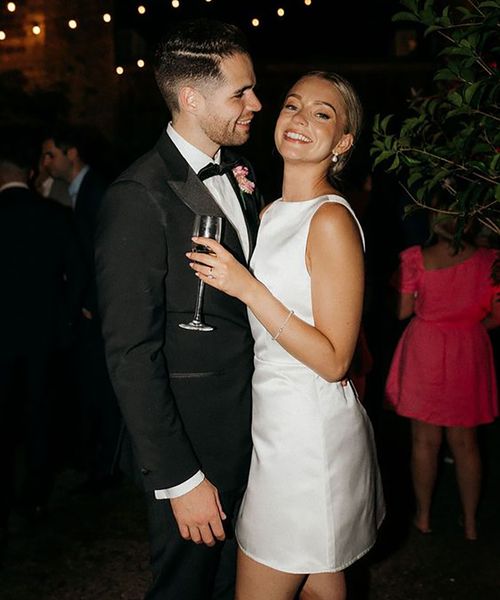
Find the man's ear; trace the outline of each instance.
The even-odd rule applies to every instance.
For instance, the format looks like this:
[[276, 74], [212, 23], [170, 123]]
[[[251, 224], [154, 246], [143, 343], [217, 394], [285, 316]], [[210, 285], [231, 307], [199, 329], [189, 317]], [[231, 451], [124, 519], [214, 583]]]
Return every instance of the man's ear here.
[[179, 89], [178, 98], [179, 104], [181, 111], [185, 111], [191, 113], [195, 113], [199, 111], [203, 104], [204, 100], [203, 96], [196, 88], [189, 86], [184, 86]]
[[74, 162], [79, 158], [79, 154], [77, 148], [75, 147], [71, 147], [66, 150], [66, 155], [68, 159], [72, 162]]

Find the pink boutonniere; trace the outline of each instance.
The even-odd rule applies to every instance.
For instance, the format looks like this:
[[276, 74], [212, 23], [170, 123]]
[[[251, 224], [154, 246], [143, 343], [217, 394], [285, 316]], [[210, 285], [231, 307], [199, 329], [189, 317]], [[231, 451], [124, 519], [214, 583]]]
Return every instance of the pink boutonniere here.
[[255, 188], [255, 183], [248, 179], [247, 177], [249, 170], [246, 166], [238, 165], [232, 169], [233, 174], [236, 180], [241, 191], [245, 193], [250, 194], [254, 192]]

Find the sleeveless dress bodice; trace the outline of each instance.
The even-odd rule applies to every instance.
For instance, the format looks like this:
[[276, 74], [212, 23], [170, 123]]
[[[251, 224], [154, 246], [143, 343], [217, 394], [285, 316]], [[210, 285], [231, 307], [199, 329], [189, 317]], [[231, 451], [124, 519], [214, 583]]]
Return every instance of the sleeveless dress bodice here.
[[[341, 570], [367, 552], [375, 541], [377, 529], [383, 517], [384, 507], [371, 425], [352, 385], [344, 386], [339, 382], [329, 383], [287, 352], [249, 311], [249, 317], [255, 342], [255, 370], [253, 380], [253, 402], [252, 435], [254, 445], [249, 480], [236, 529], [237, 538], [242, 551], [258, 562], [282, 571], [294, 573], [331, 572]], [[343, 205], [353, 214], [347, 202], [339, 196], [328, 195], [302, 202], [275, 201], [264, 213], [251, 263], [254, 275], [288, 308], [307, 323], [314, 325], [311, 296], [311, 284], [305, 256], [310, 223], [317, 210], [326, 202], [335, 202]]]

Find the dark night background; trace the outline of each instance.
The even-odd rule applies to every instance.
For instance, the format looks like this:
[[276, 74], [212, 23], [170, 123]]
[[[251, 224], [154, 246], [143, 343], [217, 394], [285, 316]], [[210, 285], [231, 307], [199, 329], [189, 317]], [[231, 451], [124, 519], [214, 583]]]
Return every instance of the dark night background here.
[[[407, 25], [392, 23], [391, 16], [402, 8], [396, 0], [376, 0], [372, 2], [342, 2], [314, 0], [308, 7], [301, 0], [236, 2], [229, 0], [214, 0], [209, 3], [203, 0], [181, 1], [179, 9], [173, 9], [169, 2], [154, 0], [145, 4], [146, 14], [138, 15], [136, 2], [115, 2], [116, 63], [124, 67], [125, 73], [117, 84], [120, 90], [115, 119], [122, 155], [119, 162], [126, 163], [129, 156], [137, 155], [152, 144], [168, 116], [155, 86], [150, 66], [156, 41], [175, 20], [202, 16], [221, 19], [238, 25], [246, 33], [254, 60], [257, 77], [257, 93], [263, 104], [263, 109], [253, 122], [251, 141], [242, 149], [255, 165], [261, 187], [269, 200], [279, 194], [280, 164], [273, 151], [273, 128], [280, 102], [288, 87], [302, 74], [313, 69], [335, 70], [352, 81], [361, 97], [365, 111], [365, 129], [360, 151], [365, 154], [369, 143], [371, 122], [375, 113], [402, 112], [412, 89], [430, 86], [432, 63], [429, 58], [433, 50], [420, 34], [409, 27], [410, 35], [419, 41], [415, 48], [407, 48], [405, 44]], [[138, 69], [135, 64], [139, 56], [146, 59], [146, 68]], [[280, 6], [286, 11], [283, 18], [275, 13]], [[252, 27], [251, 22], [256, 16], [260, 21], [259, 27]]]
[[[182, 0], [177, 10], [166, 0], [19, 0], [15, 13], [8, 13], [5, 1], [0, 4], [0, 28], [7, 36], [0, 44], [0, 125], [18, 124], [40, 130], [54, 122], [67, 120], [85, 125], [96, 143], [92, 161], [111, 179], [153, 145], [169, 119], [150, 69], [156, 41], [175, 20], [205, 16], [238, 24], [248, 37], [258, 82], [256, 92], [264, 106], [252, 124], [252, 138], [241, 150], [252, 162], [266, 200], [271, 201], [280, 194], [281, 164], [273, 148], [273, 128], [280, 102], [289, 85], [310, 69], [324, 69], [338, 72], [354, 83], [362, 99], [366, 113], [364, 134], [346, 177], [348, 183], [370, 171], [368, 152], [372, 119], [376, 113], [404, 113], [412, 88], [432, 90], [432, 77], [438, 49], [432, 39], [423, 39], [422, 31], [410, 24], [391, 22], [392, 16], [403, 8], [397, 0], [313, 0], [309, 7], [301, 0]], [[412, 496], [408, 464], [408, 433], [405, 422], [381, 410], [383, 386], [390, 358], [401, 327], [390, 314], [387, 301], [388, 280], [397, 263], [397, 252], [408, 243], [401, 219], [402, 192], [396, 181], [379, 169], [373, 176], [373, 189], [362, 218], [367, 240], [367, 293], [365, 328], [375, 364], [369, 376], [366, 405], [375, 426], [389, 512], [377, 549], [351, 574], [352, 600], [497, 600], [500, 596], [499, 561], [500, 439], [498, 422], [483, 429], [481, 439], [485, 460], [484, 500], [480, 515], [480, 542], [465, 543], [457, 523], [459, 504], [452, 465], [443, 463], [436, 499], [436, 533], [423, 537], [411, 529]], [[71, 496], [67, 491], [78, 482], [78, 473], [62, 469], [46, 521], [27, 529], [20, 519], [14, 523], [15, 540], [0, 571], [0, 599], [13, 600], [139, 600], [149, 580], [146, 528], [140, 494], [131, 486], [109, 491], [98, 497]], [[43, 32], [36, 39], [31, 32], [32, 23], [40, 23]], [[460, 0], [436, 0], [436, 5], [460, 4]], [[67, 20], [78, 19], [78, 29], [69, 31]], [[113, 15], [109, 26], [101, 21], [104, 11]], [[141, 3], [147, 8], [143, 16], [136, 11]], [[286, 10], [284, 18], [276, 15], [278, 7]], [[260, 19], [260, 27], [250, 25], [253, 18]], [[137, 66], [138, 58], [146, 61], [143, 69]], [[124, 67], [123, 75], [116, 74], [116, 66]]]
[[[138, 14], [139, 0], [88, 0], [84, 2], [57, 0], [28, 0], [17, 4], [17, 10], [12, 13], [0, 6], [0, 31], [5, 31], [6, 39], [0, 42], [0, 122], [18, 120], [42, 125], [64, 119], [85, 124], [101, 141], [96, 149], [95, 162], [101, 162], [104, 169], [114, 175], [152, 145], [169, 118], [151, 72], [152, 57], [157, 40], [176, 20], [203, 16], [221, 19], [239, 25], [248, 38], [258, 80], [257, 91], [264, 108], [254, 121], [251, 141], [242, 149], [255, 164], [262, 189], [271, 200], [279, 191], [279, 163], [274, 162], [272, 134], [278, 107], [287, 88], [303, 73], [318, 68], [336, 71], [352, 81], [361, 96], [366, 111], [365, 136], [368, 140], [372, 117], [377, 113], [401, 113], [412, 88], [427, 88], [431, 84], [434, 49], [412, 25], [391, 22], [392, 15], [403, 8], [396, 0], [351, 1], [315, 0], [307, 7], [302, 0], [255, 0], [244, 2], [229, 0], [180, 0], [180, 8], [174, 8], [168, 0], [144, 0], [145, 14]], [[38, 37], [32, 34], [30, 26], [39, 23], [42, 31]], [[78, 20], [78, 29], [67, 28], [70, 17]], [[102, 16], [105, 11], [113, 17], [110, 24], [103, 23]], [[259, 18], [259, 28], [250, 25], [253, 18]], [[123, 75], [115, 74], [116, 65], [124, 69]], [[286, 10], [283, 18], [277, 15], [278, 7]], [[146, 61], [143, 69], [137, 66], [138, 58]]]

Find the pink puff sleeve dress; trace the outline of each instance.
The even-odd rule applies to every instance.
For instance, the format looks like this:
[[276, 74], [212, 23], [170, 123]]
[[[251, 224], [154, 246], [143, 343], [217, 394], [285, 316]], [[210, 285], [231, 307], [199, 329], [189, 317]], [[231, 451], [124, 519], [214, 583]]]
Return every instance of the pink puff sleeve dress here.
[[415, 245], [400, 254], [400, 275], [398, 284], [399, 292], [415, 294], [415, 315], [405, 329], [394, 354], [386, 385], [386, 401], [399, 415], [436, 425], [450, 427], [457, 426], [470, 427], [491, 422], [498, 414], [498, 399], [492, 348], [488, 334], [481, 322], [491, 310], [493, 300], [500, 289], [491, 282], [491, 269], [496, 256], [495, 250], [481, 248], [463, 262], [451, 267], [432, 270], [425, 270], [421, 248]]

